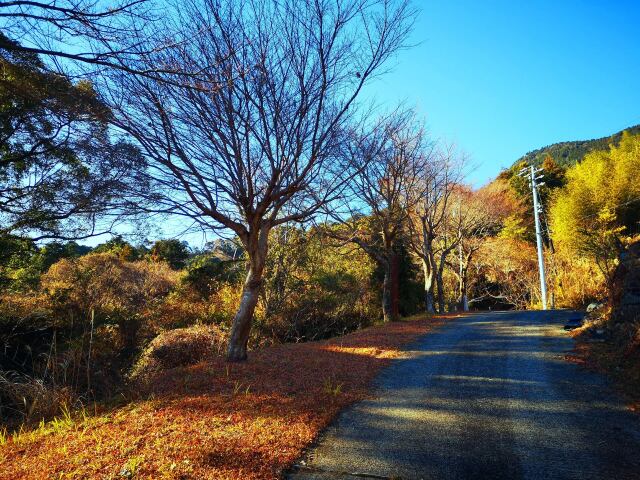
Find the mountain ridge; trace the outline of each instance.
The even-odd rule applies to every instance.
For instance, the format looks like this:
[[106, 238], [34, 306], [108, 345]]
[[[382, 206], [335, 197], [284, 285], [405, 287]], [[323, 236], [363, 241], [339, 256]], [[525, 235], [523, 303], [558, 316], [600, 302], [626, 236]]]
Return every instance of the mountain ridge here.
[[551, 156], [557, 164], [566, 167], [573, 165], [583, 159], [586, 154], [592, 151], [606, 150], [611, 143], [618, 144], [623, 132], [627, 131], [632, 134], [640, 134], [640, 124], [638, 124], [624, 129], [611, 135], [596, 139], [559, 142], [528, 152], [513, 163], [512, 168], [524, 162], [538, 166], [540, 166], [547, 154]]

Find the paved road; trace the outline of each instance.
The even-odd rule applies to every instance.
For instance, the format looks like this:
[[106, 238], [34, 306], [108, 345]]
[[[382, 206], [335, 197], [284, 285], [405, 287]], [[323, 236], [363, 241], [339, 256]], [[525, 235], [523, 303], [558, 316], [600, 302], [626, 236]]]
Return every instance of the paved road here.
[[289, 476], [294, 480], [347, 479], [363, 478], [417, 479], [640, 479], [640, 417], [627, 410], [602, 377], [565, 361], [564, 354], [572, 348], [572, 341], [561, 328], [569, 312], [502, 312], [472, 315], [458, 319], [425, 336], [408, 350], [408, 358], [397, 362], [383, 372], [379, 380], [379, 396], [359, 403], [343, 412], [305, 459], [305, 468]]

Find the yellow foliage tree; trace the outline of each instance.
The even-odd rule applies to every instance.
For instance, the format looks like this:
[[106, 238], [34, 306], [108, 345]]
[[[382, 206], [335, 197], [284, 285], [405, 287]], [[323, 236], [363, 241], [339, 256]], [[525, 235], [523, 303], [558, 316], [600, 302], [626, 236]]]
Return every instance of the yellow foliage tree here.
[[598, 151], [587, 154], [582, 162], [567, 170], [567, 182], [565, 187], [557, 191], [550, 212], [552, 236], [557, 248], [574, 254], [592, 259], [600, 270], [609, 284], [621, 248], [630, 235], [637, 233], [640, 216], [640, 182], [636, 179], [640, 168], [640, 135], [632, 136], [625, 132], [618, 145], [611, 145], [609, 151]]

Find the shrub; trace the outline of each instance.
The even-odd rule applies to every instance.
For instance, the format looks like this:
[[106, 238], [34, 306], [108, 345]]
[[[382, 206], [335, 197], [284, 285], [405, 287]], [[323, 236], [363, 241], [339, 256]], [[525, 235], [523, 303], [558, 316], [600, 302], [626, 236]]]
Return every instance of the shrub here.
[[61, 403], [73, 404], [81, 399], [103, 398], [117, 393], [123, 386], [122, 373], [127, 370], [143, 339], [154, 337], [158, 327], [153, 323], [155, 312], [178, 282], [179, 274], [171, 270], [168, 265], [143, 261], [129, 262], [109, 252], [60, 260], [41, 279], [41, 289], [31, 294], [6, 294], [0, 298], [0, 340], [5, 347], [0, 363], [2, 389], [0, 393], [4, 414], [25, 421], [49, 417], [56, 414]]
[[374, 266], [369, 257], [359, 249], [328, 244], [321, 237], [312, 231], [284, 227], [272, 230], [274, 241], [268, 257], [264, 291], [256, 313], [256, 327], [250, 343], [253, 347], [276, 341], [283, 342], [297, 342], [325, 338], [342, 334], [373, 323], [380, 315], [378, 292], [372, 285]]
[[246, 272], [245, 267], [245, 261], [233, 259], [228, 259], [219, 253], [205, 253], [196, 256], [191, 259], [186, 268], [186, 274], [183, 278], [183, 283], [189, 287], [197, 291], [202, 297], [207, 298], [212, 295], [224, 285], [230, 285], [239, 286]]
[[119, 327], [122, 348], [131, 351], [135, 349], [143, 317], [166, 297], [178, 281], [178, 274], [170, 269], [166, 264], [141, 261], [137, 262], [130, 262], [110, 253], [90, 254], [77, 259], [65, 259], [55, 264], [51, 268], [42, 278], [42, 285], [48, 296], [56, 316], [69, 322], [80, 319], [87, 323], [92, 315], [100, 323], [115, 323]]
[[197, 325], [192, 327], [169, 330], [158, 335], [143, 352], [130, 373], [130, 378], [134, 383], [147, 380], [157, 373], [176, 367], [196, 364], [210, 356], [220, 353], [224, 345], [224, 336], [218, 327], [211, 326]]
[[197, 324], [214, 324], [224, 327], [229, 327], [239, 304], [241, 295], [241, 288], [239, 284], [231, 285], [225, 284], [219, 285], [215, 292], [205, 296], [188, 284], [182, 284], [169, 294], [154, 310], [150, 322], [159, 331], [175, 328], [182, 328]]

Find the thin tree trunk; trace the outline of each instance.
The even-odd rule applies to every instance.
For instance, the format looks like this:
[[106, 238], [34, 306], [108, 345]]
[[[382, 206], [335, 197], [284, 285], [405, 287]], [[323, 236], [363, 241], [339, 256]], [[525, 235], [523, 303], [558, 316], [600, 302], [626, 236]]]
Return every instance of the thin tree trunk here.
[[424, 276], [424, 287], [425, 309], [426, 313], [435, 313], [434, 299], [433, 290], [433, 269], [431, 269], [428, 263], [425, 259], [422, 259], [422, 263]]
[[257, 234], [257, 238], [250, 238], [246, 245], [249, 258], [249, 269], [243, 287], [240, 304], [233, 321], [227, 349], [227, 361], [234, 362], [239, 362], [247, 359], [247, 347], [254, 313], [259, 297], [263, 282], [263, 274], [267, 252], [268, 229], [264, 228]]
[[467, 281], [466, 268], [463, 274], [463, 275], [461, 283], [461, 304], [462, 308], [465, 312], [469, 311], [469, 305], [467, 291]]
[[446, 265], [446, 261], [447, 257], [455, 246], [455, 244], [447, 248], [442, 251], [439, 256], [439, 262], [436, 266], [435, 262], [435, 258], [433, 258], [434, 265], [434, 269], [436, 272], [436, 281], [438, 289], [437, 295], [438, 295], [439, 313], [445, 313], [445, 307], [444, 284], [443, 278], [444, 272], [444, 268]]
[[438, 271], [436, 275], [437, 294], [438, 304], [438, 313], [445, 313], [445, 307], [444, 288], [444, 284], [441, 271]]
[[392, 253], [390, 258], [391, 290], [391, 301], [392, 321], [398, 321], [400, 316], [399, 309], [399, 278], [400, 274], [399, 269], [399, 261], [397, 253]]
[[392, 278], [390, 264], [384, 265], [384, 271], [383, 290], [382, 299], [383, 319], [385, 323], [387, 322], [394, 321], [393, 305], [392, 284]]
[[461, 309], [466, 312], [469, 311], [469, 307], [467, 291], [468, 285], [468, 269], [471, 259], [472, 254], [471, 252], [464, 256], [463, 255], [463, 251], [462, 244], [459, 244], [459, 270], [458, 274], [459, 286], [459, 304]]
[[437, 289], [438, 309], [439, 313], [445, 313], [445, 301], [444, 290], [443, 273], [446, 259], [446, 255], [447, 251], [440, 254], [440, 262], [436, 267], [434, 258], [434, 267]]
[[461, 287], [462, 307], [465, 312], [469, 311], [468, 290], [468, 273], [472, 255], [470, 252], [466, 257], [463, 270], [462, 271]]
[[458, 256], [459, 266], [457, 275], [458, 277], [458, 299], [459, 307], [465, 312], [464, 285], [464, 275], [463, 252], [462, 243], [459, 243], [458, 248]]

